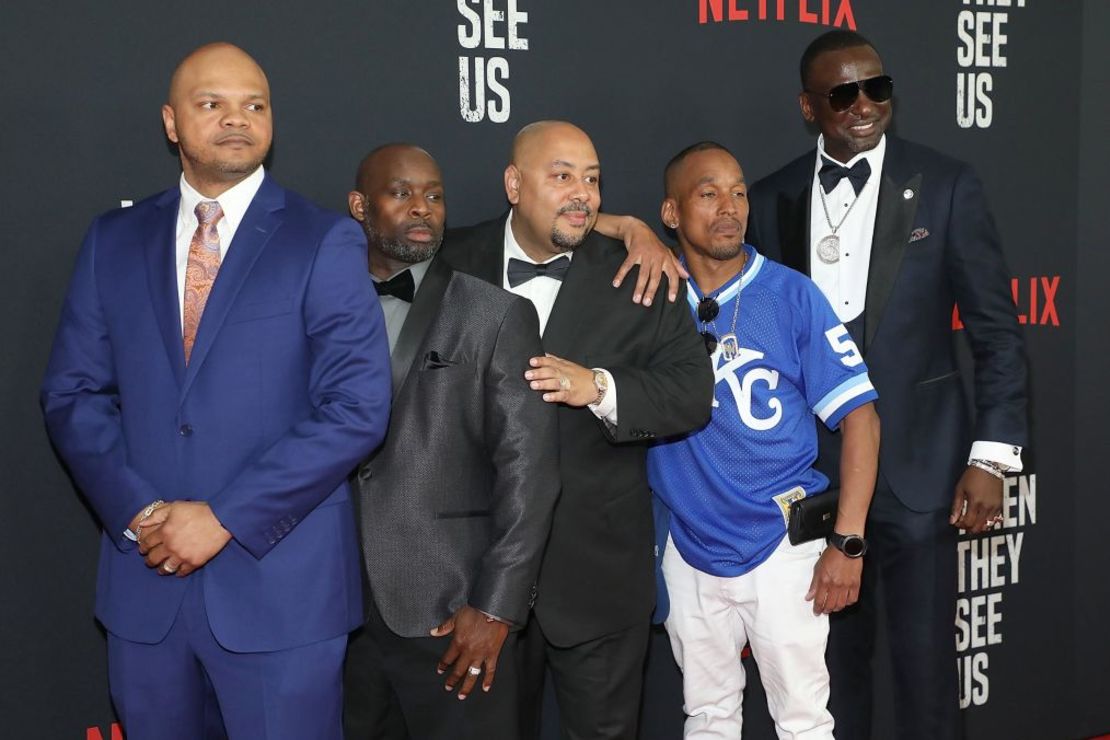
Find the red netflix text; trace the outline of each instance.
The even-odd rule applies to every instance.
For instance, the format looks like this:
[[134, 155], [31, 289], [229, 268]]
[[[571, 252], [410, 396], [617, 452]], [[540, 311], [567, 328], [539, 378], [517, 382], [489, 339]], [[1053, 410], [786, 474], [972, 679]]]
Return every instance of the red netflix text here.
[[[100, 727], [94, 726], [86, 728], [86, 736], [85, 740], [105, 740]], [[110, 728], [110, 736], [109, 740], [124, 740], [124, 737], [121, 726], [117, 723], [113, 723]]]
[[[1037, 325], [1059, 327], [1060, 321], [1057, 311], [1055, 301], [1060, 282], [1060, 276], [1034, 276], [1027, 278], [1012, 278], [1011, 283], [1012, 298], [1018, 310], [1017, 318], [1020, 325]], [[957, 305], [953, 307], [952, 330], [960, 330], [964, 328]]]
[[765, 21], [769, 20], [783, 22], [787, 21], [849, 28], [855, 31], [857, 27], [850, 0], [698, 0], [699, 13], [698, 18], [699, 25], [714, 22], [743, 22], [752, 20]]

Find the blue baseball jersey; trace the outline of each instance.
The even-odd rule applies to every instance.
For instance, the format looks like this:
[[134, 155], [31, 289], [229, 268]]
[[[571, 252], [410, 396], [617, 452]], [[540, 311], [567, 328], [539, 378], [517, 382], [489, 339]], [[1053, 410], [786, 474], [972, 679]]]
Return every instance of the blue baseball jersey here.
[[[710, 359], [715, 369], [715, 388], [711, 422], [696, 432], [653, 446], [648, 455], [648, 474], [654, 491], [671, 511], [670, 534], [683, 559], [703, 572], [726, 577], [741, 576], [767, 559], [785, 536], [786, 513], [793, 498], [825, 491], [829, 479], [812, 467], [817, 456], [816, 417], [833, 430], [849, 412], [878, 398], [858, 349], [820, 290], [804, 275], [768, 260], [747, 244], [747, 268], [714, 294], [721, 311], [708, 330], [721, 339], [731, 332], [736, 301], [740, 301], [735, 330], [737, 341], [730, 352], [727, 342], [720, 342]], [[696, 323], [697, 305], [704, 296], [692, 279], [688, 283], [687, 299]]]

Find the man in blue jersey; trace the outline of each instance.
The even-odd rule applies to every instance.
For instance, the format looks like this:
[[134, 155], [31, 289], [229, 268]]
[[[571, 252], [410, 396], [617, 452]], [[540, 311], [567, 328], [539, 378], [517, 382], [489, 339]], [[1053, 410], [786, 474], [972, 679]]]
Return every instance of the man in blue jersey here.
[[[739, 653], [749, 643], [759, 668], [779, 737], [832, 738], [833, 719], [828, 711], [829, 679], [824, 657], [828, 632], [828, 614], [856, 602], [866, 547], [864, 527], [876, 477], [880, 425], [872, 403], [877, 397], [860, 354], [820, 290], [805, 276], [768, 260], [744, 243], [748, 208], [743, 172], [735, 158], [720, 144], [701, 142], [679, 152], [666, 167], [662, 220], [676, 232], [688, 272], [687, 300], [709, 352], [716, 379], [711, 423], [698, 431], [654, 447], [649, 454], [649, 479], [670, 516], [662, 567], [671, 605], [665, 624], [684, 679], [685, 737], [740, 737], [742, 693], [745, 679]], [[812, 467], [817, 456], [816, 417], [843, 434], [841, 492], [832, 547], [819, 540], [792, 546], [785, 536], [790, 501], [826, 491], [829, 480]]]

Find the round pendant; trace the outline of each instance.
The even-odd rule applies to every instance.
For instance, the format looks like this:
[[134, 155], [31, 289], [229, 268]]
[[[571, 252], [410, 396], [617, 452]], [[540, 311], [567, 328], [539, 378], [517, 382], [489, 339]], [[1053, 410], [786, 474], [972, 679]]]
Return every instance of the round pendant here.
[[836, 264], [839, 260], [839, 238], [836, 234], [831, 234], [820, 239], [816, 249], [818, 257], [823, 264]]

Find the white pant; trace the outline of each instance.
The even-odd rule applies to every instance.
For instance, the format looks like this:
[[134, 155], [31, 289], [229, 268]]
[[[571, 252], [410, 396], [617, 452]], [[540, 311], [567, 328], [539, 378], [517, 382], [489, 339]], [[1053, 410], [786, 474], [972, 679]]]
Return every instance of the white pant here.
[[709, 575], [688, 565], [669, 538], [662, 566], [670, 600], [670, 612], [665, 624], [677, 663], [683, 672], [684, 711], [687, 715], [684, 738], [739, 740], [741, 736], [743, 691], [746, 676], [739, 655], [748, 642], [758, 666], [779, 739], [833, 738], [833, 719], [827, 708], [830, 679], [824, 657], [828, 635], [828, 616], [814, 616], [811, 603], [804, 599], [824, 543], [818, 540], [794, 547], [785, 539], [766, 561], [742, 576], [727, 578]]

